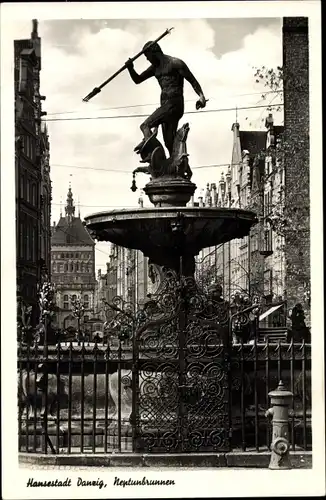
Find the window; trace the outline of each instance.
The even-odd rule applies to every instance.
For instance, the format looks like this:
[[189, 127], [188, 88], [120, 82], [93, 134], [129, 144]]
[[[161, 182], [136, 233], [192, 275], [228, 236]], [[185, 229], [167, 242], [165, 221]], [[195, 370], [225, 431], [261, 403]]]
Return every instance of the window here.
[[84, 297], [84, 305], [85, 309], [89, 309], [89, 297], [90, 296], [86, 295]]
[[31, 257], [30, 252], [30, 224], [28, 220], [26, 223], [26, 260], [30, 260]]
[[269, 176], [272, 170], [271, 159], [269, 156], [268, 159], [266, 161], [266, 175]]
[[269, 269], [264, 271], [264, 293], [265, 297], [272, 295], [272, 270]]
[[75, 258], [79, 258], [79, 253], [75, 253]]
[[64, 265], [64, 272], [67, 272], [68, 270], [68, 265], [66, 262]]
[[[34, 159], [34, 145], [33, 138], [29, 135], [25, 135], [23, 139], [23, 151], [26, 156], [32, 160]], [[33, 119], [33, 117], [30, 118]]]
[[64, 295], [64, 301], [63, 308], [65, 309], [69, 309], [68, 295]]
[[269, 214], [270, 215], [272, 207], [272, 192], [270, 191], [264, 194], [264, 214], [266, 218]]
[[31, 201], [33, 205], [36, 205], [36, 185], [34, 182], [32, 185], [32, 190]]
[[266, 229], [264, 233], [264, 246], [265, 246], [264, 250], [270, 252], [268, 251], [272, 251], [272, 229]]
[[56, 263], [53, 263], [52, 266], [52, 272], [54, 272], [55, 274], [56, 270], [56, 266], [57, 268]]
[[36, 259], [36, 230], [34, 224], [31, 228], [31, 258], [34, 263]]
[[30, 202], [30, 181], [28, 177], [26, 180], [26, 201], [29, 202]]
[[80, 271], [79, 270], [79, 262], [77, 262], [76, 265], [76, 272]]
[[34, 183], [30, 182], [29, 189], [29, 199], [30, 203], [33, 203], [33, 184]]
[[23, 246], [24, 240], [24, 225], [22, 221], [20, 222], [19, 239], [19, 254], [20, 258], [23, 258], [24, 256], [24, 244]]
[[25, 177], [23, 174], [20, 179], [20, 198], [24, 199], [25, 183]]
[[77, 297], [75, 296], [77, 295], [72, 295], [72, 301], [75, 301]]

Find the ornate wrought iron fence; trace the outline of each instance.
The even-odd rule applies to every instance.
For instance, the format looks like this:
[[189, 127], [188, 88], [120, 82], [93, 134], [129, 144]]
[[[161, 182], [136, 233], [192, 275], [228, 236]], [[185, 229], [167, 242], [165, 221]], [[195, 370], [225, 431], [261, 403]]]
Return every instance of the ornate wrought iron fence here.
[[294, 394], [290, 416], [290, 440], [292, 450], [311, 450], [312, 443], [311, 422], [311, 345], [304, 342], [300, 344], [290, 343], [271, 343], [267, 342], [263, 344], [254, 343], [249, 345], [241, 343], [232, 346], [231, 363], [231, 403], [232, 425], [232, 447], [245, 451], [249, 449], [259, 451], [270, 447], [271, 439], [271, 428], [270, 423], [266, 418], [265, 413], [269, 405], [268, 393], [278, 385], [278, 381], [282, 380], [285, 386]]
[[[71, 342], [48, 345], [46, 334], [31, 345], [19, 339], [18, 354], [19, 450], [27, 452], [57, 453], [170, 452], [220, 452], [236, 449], [260, 451], [270, 446], [270, 428], [265, 413], [269, 405], [268, 392], [276, 387], [280, 379], [295, 394], [290, 423], [292, 449], [309, 449], [311, 442], [310, 344], [256, 344], [231, 343], [235, 316], [229, 305], [214, 294], [205, 295], [191, 278], [178, 279], [175, 275], [165, 276], [158, 293], [141, 308], [117, 298], [108, 307], [114, 313], [108, 326], [112, 331], [104, 343]], [[252, 307], [237, 315], [237, 325], [247, 323]]]
[[[311, 449], [311, 398], [310, 375], [311, 365], [310, 344], [236, 344], [231, 347], [230, 365], [224, 365], [224, 345], [215, 346], [211, 352], [215, 360], [198, 356], [194, 363], [190, 363], [180, 385], [179, 364], [173, 359], [136, 357], [131, 342], [118, 340], [118, 345], [85, 343], [51, 346], [20, 346], [18, 354], [19, 370], [18, 376], [19, 396], [19, 450], [29, 452], [73, 453], [138, 451], [157, 452], [182, 451], [181, 444], [186, 450], [197, 451], [239, 449], [245, 450], [252, 449], [259, 451], [268, 448], [270, 443], [270, 425], [264, 414], [268, 407], [268, 392], [277, 386], [280, 378], [294, 394], [292, 412], [290, 419], [290, 436], [293, 449]], [[230, 378], [224, 377], [224, 367], [229, 367]], [[175, 352], [172, 346], [166, 345], [166, 349]], [[187, 431], [183, 439], [179, 434]], [[227, 440], [229, 431], [231, 440]]]

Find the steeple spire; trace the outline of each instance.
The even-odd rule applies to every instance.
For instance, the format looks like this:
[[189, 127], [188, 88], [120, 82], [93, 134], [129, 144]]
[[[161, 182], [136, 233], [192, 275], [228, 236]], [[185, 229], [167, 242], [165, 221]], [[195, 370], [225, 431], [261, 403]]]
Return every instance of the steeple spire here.
[[72, 191], [71, 188], [71, 184], [69, 181], [69, 187], [67, 197], [67, 203], [65, 209], [65, 215], [69, 222], [71, 222], [73, 217], [75, 216], [75, 209]]

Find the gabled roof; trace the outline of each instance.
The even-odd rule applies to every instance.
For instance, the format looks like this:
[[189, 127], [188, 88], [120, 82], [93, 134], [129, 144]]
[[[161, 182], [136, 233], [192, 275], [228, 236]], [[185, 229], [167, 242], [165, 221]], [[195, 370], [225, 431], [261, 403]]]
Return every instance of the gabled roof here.
[[66, 217], [61, 217], [59, 221], [54, 230], [51, 240], [51, 245], [58, 245], [62, 246], [67, 245], [75, 246], [82, 245], [95, 245], [94, 241], [91, 237], [89, 233], [79, 217], [72, 217], [71, 221]]

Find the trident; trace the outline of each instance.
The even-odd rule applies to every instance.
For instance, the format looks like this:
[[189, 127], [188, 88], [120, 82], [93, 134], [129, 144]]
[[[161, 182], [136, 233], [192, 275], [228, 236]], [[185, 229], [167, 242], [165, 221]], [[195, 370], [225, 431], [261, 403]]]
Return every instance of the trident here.
[[[126, 65], [125, 63], [122, 67], [111, 76], [98, 87], [96, 87], [84, 98], [83, 99], [84, 102], [87, 102], [99, 93], [100, 93], [103, 87], [109, 83], [117, 76], [128, 67]], [[172, 31], [173, 27], [169, 29], [168, 29], [148, 46], [146, 50], [151, 46], [159, 41], [168, 34]], [[142, 55], [144, 54], [144, 50], [141, 50], [140, 52], [130, 59], [130, 61], [134, 61]]]

